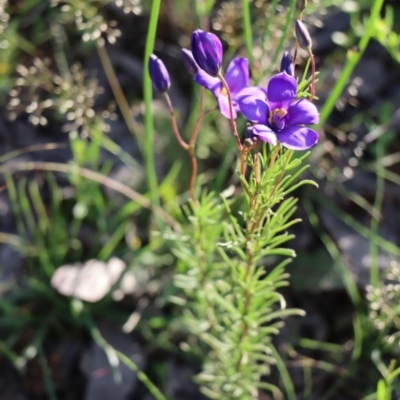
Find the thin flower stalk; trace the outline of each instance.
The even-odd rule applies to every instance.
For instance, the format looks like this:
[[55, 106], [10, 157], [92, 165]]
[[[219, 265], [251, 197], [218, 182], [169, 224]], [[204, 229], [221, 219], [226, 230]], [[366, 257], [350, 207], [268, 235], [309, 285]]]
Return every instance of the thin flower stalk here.
[[177, 123], [175, 113], [172, 103], [169, 96], [166, 91], [164, 94], [167, 105], [170, 112], [171, 123], [175, 137], [180, 146], [189, 154], [191, 162], [191, 173], [189, 187], [189, 191], [191, 199], [195, 201], [195, 184], [197, 173], [198, 168], [197, 159], [195, 155], [195, 147], [197, 139], [200, 129], [203, 117], [215, 109], [204, 111], [204, 88], [201, 88], [200, 92], [199, 109], [199, 115], [196, 121], [189, 143], [184, 140], [181, 135]]
[[[163, 94], [168, 108], [169, 109], [172, 128], [176, 139], [178, 143], [184, 150], [188, 152], [191, 162], [191, 174], [189, 188], [190, 197], [195, 201], [195, 181], [197, 173], [197, 160], [195, 154], [195, 145], [200, 127], [201, 121], [204, 115], [203, 109], [204, 107], [204, 92], [203, 88], [201, 89], [200, 98], [199, 116], [197, 120], [189, 144], [181, 136], [177, 123], [174, 109], [168, 93], [171, 83], [168, 71], [163, 62], [163, 61], [153, 54], [149, 57], [149, 71], [153, 86], [157, 92]], [[190, 51], [186, 50], [182, 52], [184, 61], [189, 69], [190, 73], [195, 74], [199, 68]]]
[[226, 92], [227, 98], [228, 98], [229, 108], [230, 118], [229, 118], [232, 131], [236, 141], [239, 151], [242, 151], [243, 149], [239, 135], [237, 131], [237, 129], [234, 117], [233, 106], [232, 98], [230, 89], [226, 81], [221, 73], [218, 73], [218, 77], [220, 80]]
[[312, 76], [312, 81], [310, 87], [310, 94], [309, 101], [312, 101], [315, 95], [315, 61], [313, 53], [310, 47], [308, 50], [309, 56], [311, 60]]
[[199, 111], [199, 115], [195, 124], [189, 143], [185, 142], [180, 133], [178, 128], [174, 110], [171, 101], [166, 91], [164, 94], [167, 105], [170, 112], [171, 123], [175, 137], [182, 148], [187, 151], [190, 157], [191, 163], [191, 173], [189, 187], [189, 191], [191, 199], [195, 201], [195, 182], [197, 174], [198, 165], [197, 164], [197, 159], [195, 155], [195, 146], [201, 124], [203, 118], [210, 110], [208, 112], [204, 112], [204, 89], [201, 87], [200, 96]]
[[178, 128], [174, 109], [171, 102], [170, 98], [167, 92], [165, 92], [164, 95], [168, 108], [170, 112], [170, 117], [173, 130], [175, 137], [177, 140], [180, 146], [187, 151], [189, 148], [189, 144], [184, 141], [181, 136]]
[[192, 136], [189, 142], [189, 146], [188, 151], [190, 155], [191, 159], [192, 171], [191, 173], [189, 189], [193, 200], [195, 197], [195, 184], [197, 173], [198, 166], [197, 165], [197, 160], [195, 154], [195, 146], [200, 128], [201, 122], [204, 115], [203, 108], [204, 110], [204, 88], [201, 88], [200, 91], [199, 114], [193, 130]]
[[246, 154], [246, 150], [241, 143], [239, 135], [237, 131], [236, 123], [234, 117], [233, 107], [233, 103], [230, 89], [226, 81], [220, 72], [218, 76], [222, 84], [224, 89], [225, 89], [228, 100], [229, 108], [230, 118], [229, 118], [232, 131], [236, 141], [238, 149], [240, 152], [240, 172], [243, 177], [246, 171], [246, 166], [245, 162]]

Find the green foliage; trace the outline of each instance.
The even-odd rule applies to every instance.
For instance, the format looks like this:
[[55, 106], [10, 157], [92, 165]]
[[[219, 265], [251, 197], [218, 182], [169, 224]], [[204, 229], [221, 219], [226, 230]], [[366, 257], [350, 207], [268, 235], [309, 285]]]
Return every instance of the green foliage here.
[[[295, 209], [296, 199], [287, 196], [295, 187], [312, 182], [304, 181], [294, 184], [298, 176], [302, 173], [301, 162], [306, 156], [295, 158], [292, 151], [284, 151], [277, 148], [263, 154], [258, 152], [248, 156], [248, 164], [253, 172], [248, 180], [240, 176], [245, 195], [239, 199], [227, 191], [219, 196], [213, 192], [203, 195], [199, 201], [183, 208], [181, 217], [190, 221], [178, 235], [168, 231], [166, 238], [172, 241], [174, 252], [179, 261], [173, 283], [185, 294], [184, 299], [171, 299], [184, 306], [183, 321], [189, 332], [197, 338], [198, 353], [206, 346], [209, 350], [202, 372], [197, 378], [207, 396], [214, 399], [246, 399], [255, 397], [258, 388], [264, 387], [260, 378], [269, 372], [269, 365], [274, 364], [270, 342], [271, 336], [278, 333], [281, 326], [281, 319], [290, 315], [303, 315], [301, 310], [287, 309], [285, 301], [278, 289], [288, 284], [285, 267], [295, 253], [281, 246], [293, 237], [287, 233], [287, 228], [300, 221], [291, 219]], [[271, 270], [261, 266], [272, 257], [278, 263]], [[182, 345], [185, 349], [193, 351], [193, 342]]]
[[388, 6], [385, 10], [385, 16], [376, 20], [376, 25], [374, 38], [380, 42], [388, 51], [397, 62], [400, 63], [400, 34], [395, 31], [394, 24], [394, 13], [392, 7]]
[[[55, 399], [57, 395], [44, 350], [46, 336], [64, 329], [85, 329], [106, 353], [114, 374], [119, 362], [127, 364], [156, 399], [163, 400], [167, 369], [163, 364], [149, 367], [158, 380], [159, 389], [133, 361], [109, 346], [96, 327], [97, 317], [129, 321], [129, 313], [109, 297], [93, 306], [78, 299], [60, 296], [49, 283], [58, 266], [92, 258], [106, 261], [116, 254], [127, 261], [130, 270], [147, 275], [137, 292], [150, 298], [156, 314], [147, 315], [138, 305], [139, 321], [132, 330], [154, 346], [175, 353], [182, 351], [202, 368], [195, 379], [208, 399], [255, 399], [262, 390], [270, 391], [276, 400], [284, 397], [282, 388], [276, 387], [268, 377], [275, 364], [288, 400], [299, 395], [291, 380], [287, 355], [271, 343], [287, 316], [303, 315], [303, 311], [287, 307], [282, 290], [290, 284], [286, 266], [296, 254], [290, 249], [291, 227], [301, 221], [295, 217], [297, 188], [313, 181], [300, 179], [307, 166], [302, 165], [306, 157], [289, 151], [246, 143], [246, 174], [230, 174], [238, 154], [233, 140], [225, 134], [229, 125], [214, 112], [205, 116], [196, 149], [200, 165], [196, 191], [199, 199], [188, 201], [181, 187], [188, 159], [174, 150], [165, 155], [175, 163], [161, 183], [155, 167], [157, 156], [153, 125], [166, 136], [164, 112], [154, 112], [150, 81], [144, 65], [145, 121], [143, 128], [131, 115], [132, 109], [121, 89], [104, 45], [116, 42], [122, 33], [104, 8], [110, 1], [52, 0], [23, 35], [22, 21], [36, 10], [41, 1], [11, 2], [0, 0], [0, 89], [11, 120], [26, 114], [33, 125], [47, 125], [49, 116], [63, 121], [73, 159], [68, 164], [8, 162], [31, 148], [18, 150], [0, 157], [0, 172], [5, 178], [4, 187], [11, 201], [18, 235], [0, 233], [0, 241], [13, 245], [27, 259], [21, 286], [2, 285], [0, 351], [22, 373], [29, 359], [38, 358], [49, 399]], [[387, 400], [399, 395], [397, 363], [386, 360], [399, 352], [399, 271], [395, 263], [385, 282], [378, 269], [379, 248], [399, 257], [399, 247], [378, 234], [386, 179], [400, 185], [399, 175], [385, 167], [383, 159], [389, 152], [395, 135], [386, 133], [370, 149], [374, 162], [361, 166], [378, 174], [378, 186], [374, 204], [335, 181], [342, 172], [335, 162], [341, 149], [331, 158], [319, 158], [324, 149], [318, 147], [311, 162], [317, 177], [323, 170], [339, 195], [367, 211], [373, 217], [368, 228], [330, 200], [306, 191], [305, 212], [326, 249], [308, 255], [298, 265], [299, 288], [305, 280], [302, 263], [308, 263], [312, 274], [315, 263], [334, 269], [354, 305], [352, 340], [345, 344], [327, 343], [295, 336], [295, 346], [329, 353], [329, 361], [296, 358], [304, 373], [304, 398], [311, 397], [315, 366], [332, 374], [337, 385], [349, 378], [371, 352], [373, 375], [366, 399]], [[276, 67], [283, 49], [291, 43], [291, 27], [300, 10], [296, 1], [225, 1], [217, 6], [213, 0], [195, 1], [193, 9], [187, 1], [162, 1], [115, 0], [116, 6], [138, 15], [144, 9], [150, 16], [145, 59], [154, 50], [158, 17], [179, 23], [180, 42], [188, 43], [187, 32], [208, 22], [224, 40], [228, 56], [240, 52], [251, 58], [253, 81], [262, 83]], [[308, 1], [306, 14], [334, 5], [351, 14], [351, 31], [333, 38], [344, 47], [360, 45], [327, 59], [327, 64], [345, 59], [344, 69], [322, 108], [321, 125], [328, 118], [370, 40], [375, 38], [400, 63], [400, 36], [396, 32], [394, 11], [380, 0], [351, 1]], [[368, 289], [369, 314], [364, 310], [365, 301], [337, 245], [322, 227], [312, 202], [328, 210], [371, 242], [371, 285]], [[80, 56], [90, 50], [97, 50], [119, 109], [132, 133], [136, 134], [145, 164], [144, 168], [107, 135], [107, 119], [116, 117], [113, 104], [95, 112], [95, 97], [103, 91], [95, 78], [70, 59], [73, 42]], [[148, 189], [140, 193], [108, 176], [114, 165], [101, 159], [104, 151], [114, 154], [133, 174], [146, 174]], [[309, 98], [309, 61], [298, 84], [298, 98]], [[34, 329], [33, 338], [20, 349], [16, 344], [28, 328]], [[194, 106], [184, 137], [196, 125], [198, 105]], [[67, 194], [58, 184], [61, 173], [66, 175], [70, 186]], [[386, 124], [392, 110], [379, 110], [379, 124]], [[377, 128], [365, 113], [352, 120], [365, 119], [371, 132]], [[129, 196], [129, 202], [108, 194], [104, 188]], [[82, 243], [81, 230], [90, 228], [89, 244]], [[212, 97], [205, 99], [205, 111], [215, 107]], [[44, 47], [53, 48], [50, 59], [42, 57]], [[245, 121], [237, 120], [239, 133], [245, 129]], [[325, 399], [336, 390], [330, 388], [324, 393]], [[323, 86], [326, 70], [318, 75]], [[367, 19], [363, 17], [367, 9], [373, 10]], [[214, 157], [214, 167], [204, 163]], [[288, 353], [295, 353], [294, 347], [287, 345]], [[134, 226], [139, 213], [140, 227]], [[44, 316], [36, 310], [49, 310]], [[197, 90], [192, 99], [200, 98]]]

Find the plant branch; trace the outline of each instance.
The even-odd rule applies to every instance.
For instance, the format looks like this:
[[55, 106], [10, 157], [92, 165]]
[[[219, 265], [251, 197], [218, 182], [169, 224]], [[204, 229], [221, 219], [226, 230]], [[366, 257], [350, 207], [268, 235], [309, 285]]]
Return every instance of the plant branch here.
[[312, 52], [311, 48], [308, 49], [309, 56], [311, 60], [312, 74], [312, 79], [310, 87], [310, 96], [309, 101], [312, 101], [314, 97], [315, 93], [315, 61], [314, 56]]
[[169, 96], [167, 92], [165, 92], [164, 95], [170, 114], [171, 122], [174, 134], [180, 146], [187, 151], [188, 151], [189, 147], [189, 143], [188, 145], [182, 138], [180, 134], [176, 119], [175, 113]]
[[131, 134], [135, 136], [140, 147], [142, 150], [142, 141], [138, 133], [142, 130], [136, 122], [130, 112], [130, 108], [116, 75], [110, 59], [108, 55], [107, 51], [104, 46], [97, 45], [97, 51], [104, 70], [113, 93], [116, 101], [126, 124]]

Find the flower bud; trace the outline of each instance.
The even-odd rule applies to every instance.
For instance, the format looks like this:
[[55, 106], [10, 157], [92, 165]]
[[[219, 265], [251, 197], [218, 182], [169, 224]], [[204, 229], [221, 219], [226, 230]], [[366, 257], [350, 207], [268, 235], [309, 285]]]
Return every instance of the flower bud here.
[[301, 20], [296, 20], [295, 27], [295, 31], [297, 40], [299, 43], [300, 47], [304, 49], [304, 50], [308, 50], [311, 49], [312, 43], [312, 41], [309, 33], [307, 29]]
[[289, 53], [286, 51], [284, 53], [281, 61], [280, 72], [284, 72], [290, 76], [293, 76], [294, 78], [294, 67], [292, 59]]
[[170, 86], [170, 79], [169, 74], [163, 62], [156, 56], [152, 54], [149, 60], [149, 72], [154, 88], [158, 91], [162, 93], [168, 90]]
[[195, 75], [198, 72], [199, 68], [199, 67], [196, 62], [191, 51], [186, 49], [182, 49], [182, 53], [183, 61], [185, 65], [186, 68], [191, 75]]
[[192, 33], [191, 38], [191, 48], [193, 56], [199, 67], [207, 73], [212, 76], [217, 76], [220, 71], [222, 64], [222, 60], [223, 54], [222, 45], [220, 41], [217, 36], [211, 33], [200, 30], [197, 30]]

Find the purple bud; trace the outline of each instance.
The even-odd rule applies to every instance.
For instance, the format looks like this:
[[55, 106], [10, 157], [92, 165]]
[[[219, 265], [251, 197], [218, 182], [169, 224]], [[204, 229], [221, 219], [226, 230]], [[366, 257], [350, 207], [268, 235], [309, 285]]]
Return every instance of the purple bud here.
[[294, 78], [294, 67], [292, 59], [289, 53], [286, 51], [284, 53], [281, 61], [280, 72], [284, 72], [290, 76], [293, 76]]
[[169, 74], [163, 62], [156, 56], [152, 54], [149, 60], [149, 72], [154, 88], [158, 91], [162, 93], [168, 90], [170, 86], [170, 79]]
[[297, 40], [299, 43], [300, 47], [304, 49], [305, 50], [311, 49], [312, 43], [312, 41], [309, 33], [306, 27], [301, 20], [296, 20], [295, 27], [295, 31]]
[[191, 51], [186, 49], [182, 49], [182, 55], [185, 66], [190, 74], [194, 75], [198, 72], [199, 68], [199, 67], [196, 62]]
[[193, 56], [199, 67], [207, 73], [212, 76], [217, 76], [221, 69], [222, 63], [223, 52], [222, 45], [220, 41], [217, 36], [211, 33], [200, 30], [197, 30], [192, 33], [191, 38], [191, 48]]

